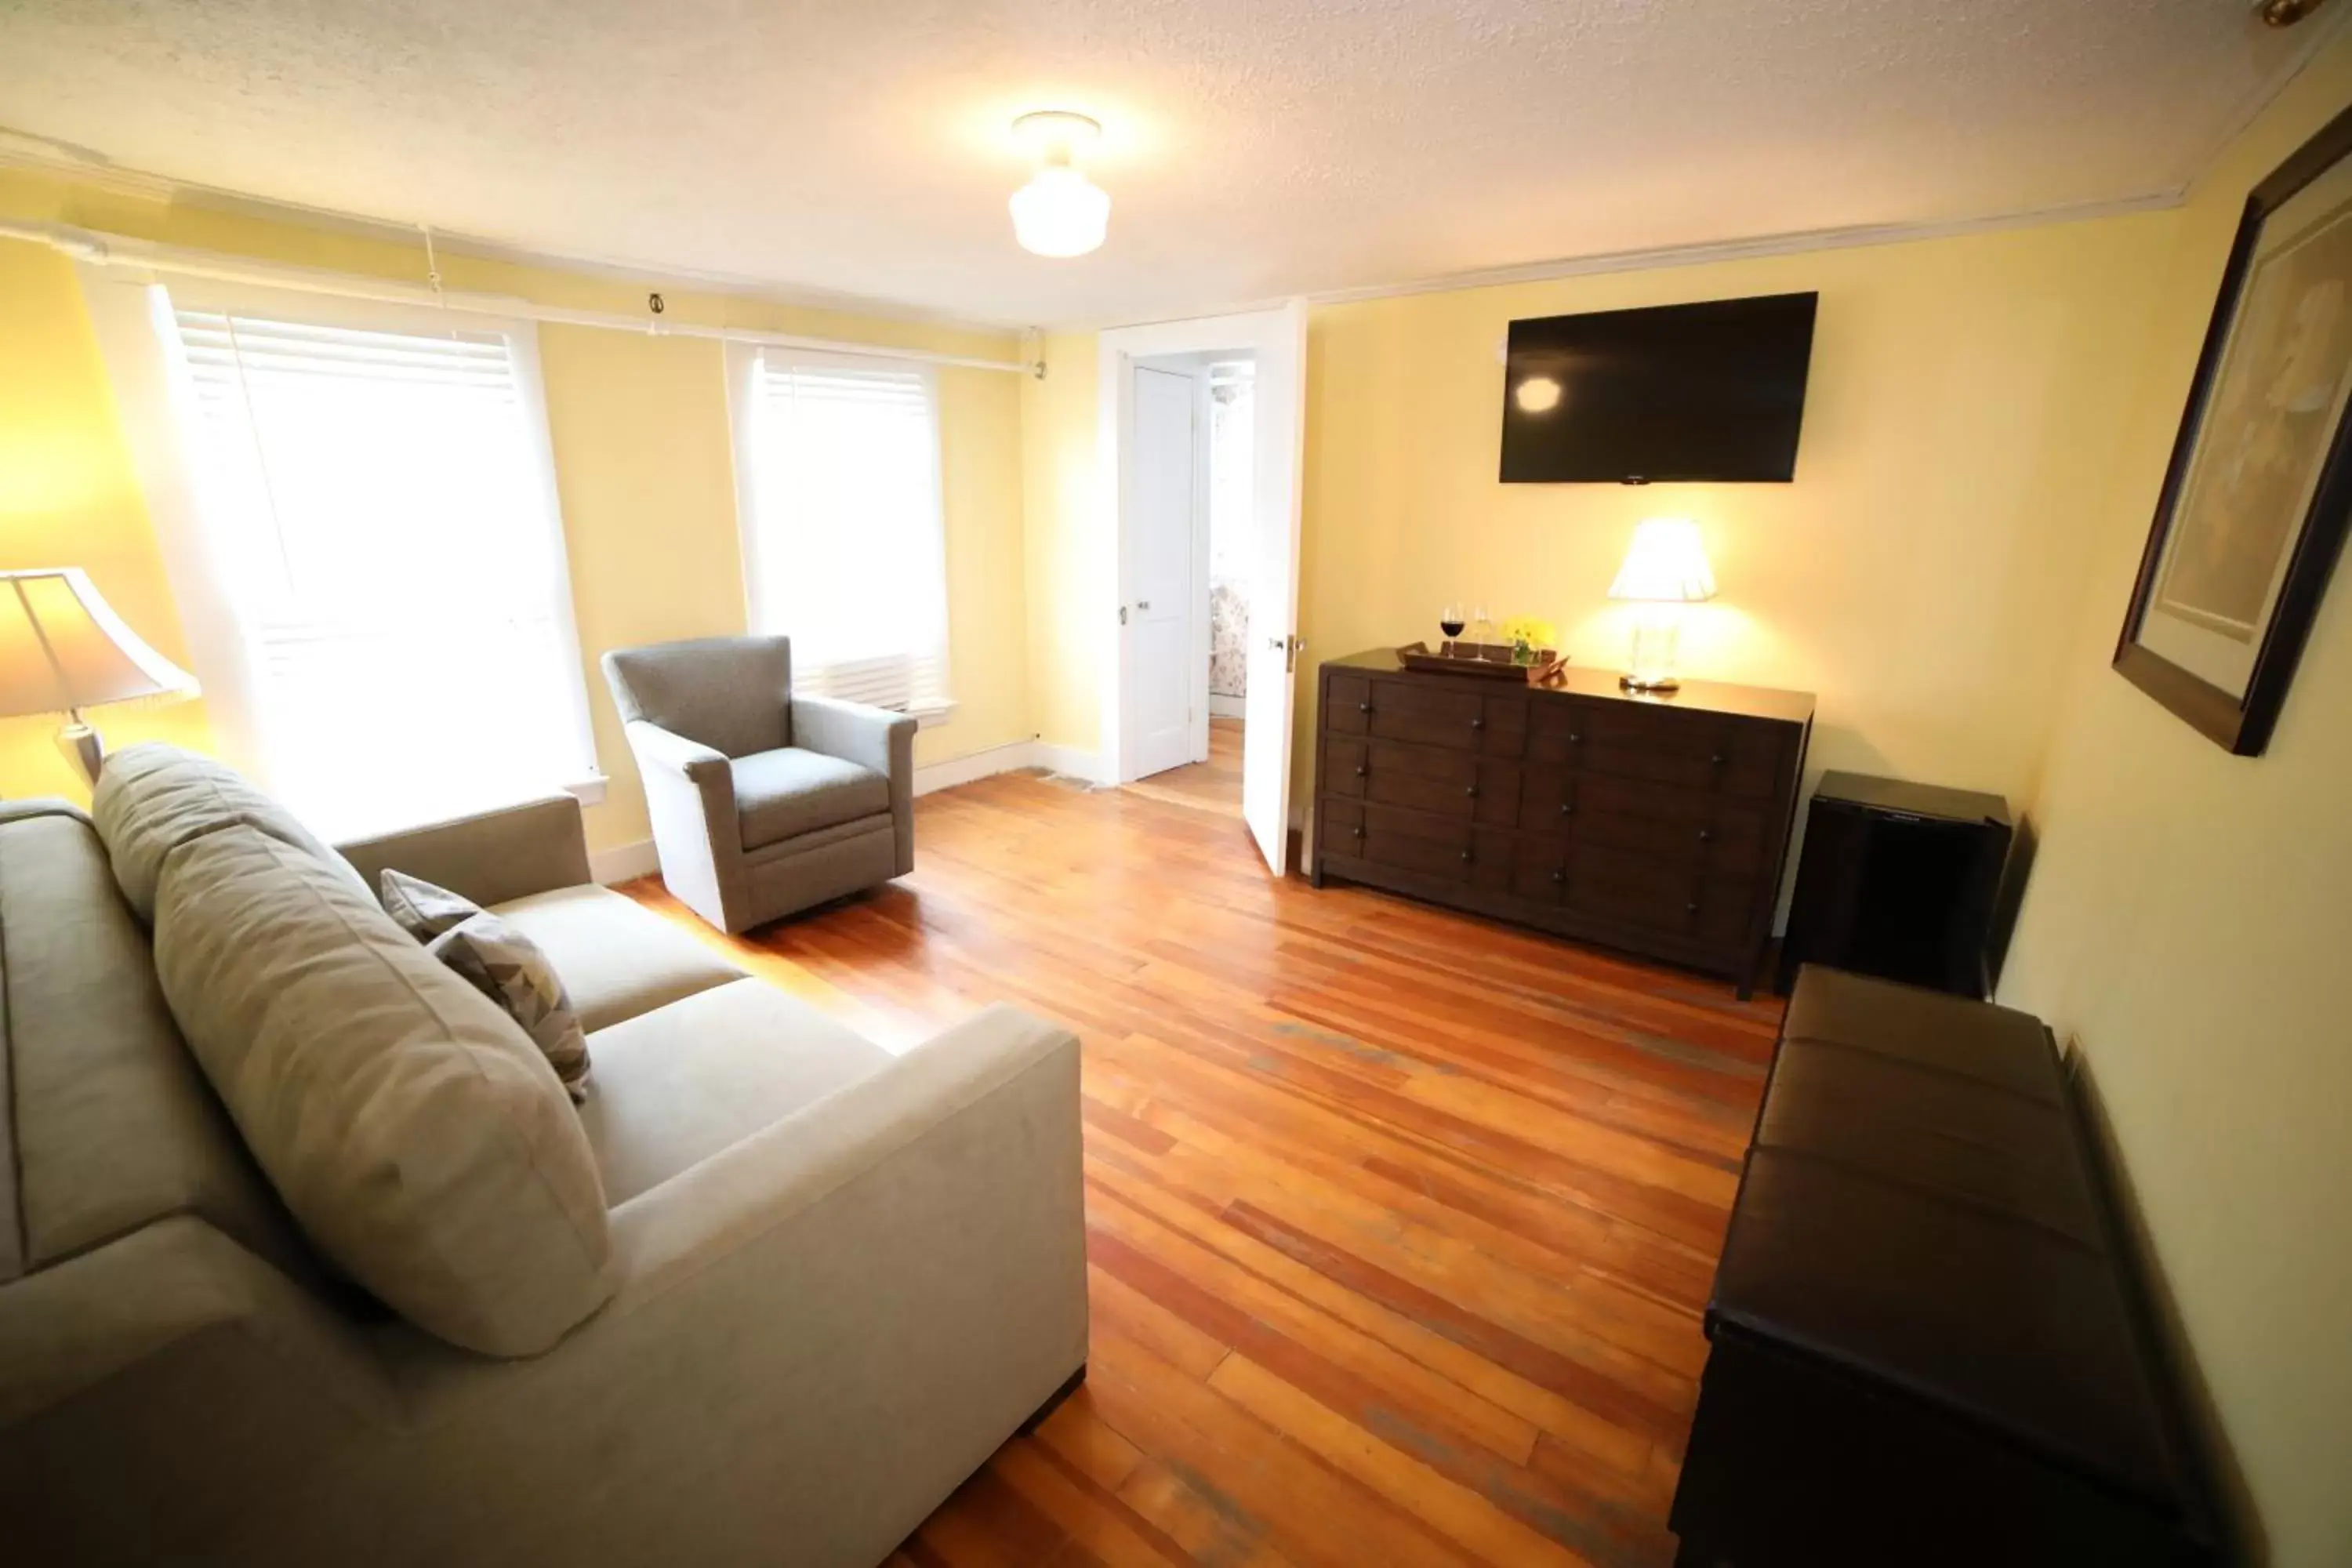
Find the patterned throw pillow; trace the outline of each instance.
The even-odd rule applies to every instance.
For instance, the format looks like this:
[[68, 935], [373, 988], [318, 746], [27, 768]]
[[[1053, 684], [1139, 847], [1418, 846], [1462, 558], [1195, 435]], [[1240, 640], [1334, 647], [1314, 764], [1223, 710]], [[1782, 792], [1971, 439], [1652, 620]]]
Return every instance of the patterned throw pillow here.
[[591, 1065], [585, 1037], [564, 986], [541, 950], [518, 929], [491, 913], [478, 911], [428, 942], [426, 950], [500, 1005], [541, 1048], [575, 1103], [585, 1100]]
[[396, 924], [421, 942], [427, 943], [482, 911], [479, 906], [447, 889], [388, 868], [380, 875], [380, 900]]

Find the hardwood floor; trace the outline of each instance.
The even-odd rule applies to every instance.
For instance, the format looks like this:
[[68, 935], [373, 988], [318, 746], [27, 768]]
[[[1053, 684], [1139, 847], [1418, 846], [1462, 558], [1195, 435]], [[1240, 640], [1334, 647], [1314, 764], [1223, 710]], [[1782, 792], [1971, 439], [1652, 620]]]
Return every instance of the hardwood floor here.
[[[1235, 818], [1144, 795], [1008, 773], [919, 801], [919, 870], [900, 885], [738, 944], [753, 968], [887, 1044], [906, 1045], [997, 998], [1060, 1020], [1082, 1036], [1093, 1343], [1087, 1383], [1031, 1436], [1013, 1439], [892, 1556], [894, 1565], [1108, 1564], [1667, 1564], [1675, 1545], [1663, 1526], [1705, 1351], [1698, 1321], [1780, 1016], [1776, 999], [1736, 1003], [1729, 987], [1372, 893], [1270, 877]], [[629, 890], [687, 918], [650, 880]]]
[[1238, 816], [1242, 805], [1242, 755], [1244, 722], [1235, 717], [1212, 716], [1209, 721], [1210, 756], [1207, 760], [1168, 770], [1127, 786], [1136, 794], [1169, 804]]

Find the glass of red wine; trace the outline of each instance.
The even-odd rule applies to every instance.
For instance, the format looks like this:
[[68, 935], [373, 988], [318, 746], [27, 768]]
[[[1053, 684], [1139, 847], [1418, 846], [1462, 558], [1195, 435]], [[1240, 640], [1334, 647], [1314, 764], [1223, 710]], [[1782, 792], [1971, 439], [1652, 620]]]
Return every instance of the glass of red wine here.
[[1440, 624], [1445, 641], [1440, 651], [1450, 651], [1450, 646], [1459, 638], [1465, 626], [1464, 612], [1458, 605], [1449, 604], [1441, 610]]

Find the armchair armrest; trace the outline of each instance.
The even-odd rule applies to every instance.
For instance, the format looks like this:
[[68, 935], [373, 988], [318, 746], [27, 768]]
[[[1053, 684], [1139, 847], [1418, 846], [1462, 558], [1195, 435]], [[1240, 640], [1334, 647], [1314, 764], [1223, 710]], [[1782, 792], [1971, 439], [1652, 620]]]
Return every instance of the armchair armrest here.
[[912, 745], [919, 723], [912, 716], [832, 698], [795, 696], [790, 701], [792, 743], [856, 763], [887, 778], [897, 836], [896, 874], [903, 875], [913, 870], [913, 776]]
[[700, 784], [715, 780], [728, 782], [731, 796], [731, 775], [727, 756], [716, 749], [641, 719], [625, 723], [626, 738], [641, 763], [665, 769]]
[[581, 885], [592, 880], [580, 804], [572, 795], [559, 793], [512, 805], [350, 842], [336, 847], [374, 891], [379, 889], [381, 871], [391, 868], [427, 880], [486, 906], [558, 888]]
[[722, 931], [739, 931], [746, 921], [737, 917], [744, 906], [741, 844], [731, 764], [725, 752], [644, 720], [628, 720], [623, 729], [638, 763], [664, 882], [675, 895]]

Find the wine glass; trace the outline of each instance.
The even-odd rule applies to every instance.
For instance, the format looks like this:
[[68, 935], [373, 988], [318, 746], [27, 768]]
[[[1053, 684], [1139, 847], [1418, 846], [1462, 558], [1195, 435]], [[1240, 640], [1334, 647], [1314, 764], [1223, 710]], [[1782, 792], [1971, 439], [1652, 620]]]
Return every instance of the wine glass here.
[[1475, 657], [1485, 658], [1486, 647], [1498, 639], [1500, 634], [1492, 622], [1486, 608], [1481, 604], [1473, 610], [1470, 626], [1470, 639], [1474, 646]]
[[1449, 602], [1441, 611], [1440, 625], [1444, 639], [1440, 651], [1450, 651], [1453, 644], [1459, 639], [1465, 627], [1464, 612], [1458, 604]]

